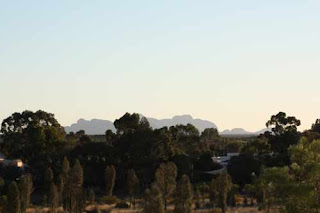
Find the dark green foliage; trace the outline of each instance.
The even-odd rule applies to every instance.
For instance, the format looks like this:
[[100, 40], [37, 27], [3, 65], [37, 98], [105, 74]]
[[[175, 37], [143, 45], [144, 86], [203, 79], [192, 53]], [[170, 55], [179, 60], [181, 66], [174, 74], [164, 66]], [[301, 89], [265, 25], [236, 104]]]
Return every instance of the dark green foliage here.
[[313, 125], [312, 123], [311, 131], [313, 132], [320, 133], [320, 119], [317, 119], [315, 123]]
[[50, 191], [51, 186], [54, 180], [54, 177], [53, 172], [51, 168], [48, 168], [45, 173], [44, 178], [44, 184], [43, 188], [44, 190], [43, 197], [44, 195], [44, 200], [45, 204], [48, 204], [49, 203]]
[[196, 189], [195, 192], [195, 196], [194, 194], [195, 200], [195, 205], [196, 209], [201, 209], [202, 207], [202, 197], [201, 193], [199, 189]]
[[213, 179], [211, 185], [211, 189], [215, 195], [218, 199], [218, 206], [221, 208], [222, 212], [223, 213], [227, 212], [226, 211], [227, 203], [227, 197], [232, 188], [232, 181], [230, 176], [225, 172], [221, 173], [223, 174], [218, 175], [216, 179]]
[[91, 186], [100, 187], [102, 188], [105, 182], [105, 176], [104, 172], [105, 170], [106, 162], [112, 164], [116, 161], [116, 157], [120, 153], [114, 152], [112, 148], [107, 144], [103, 142], [92, 142], [88, 143], [80, 145], [82, 146], [77, 146], [71, 151], [70, 155], [70, 159], [74, 159], [78, 158], [82, 163], [83, 167], [86, 172], [84, 178], [87, 185]]
[[10, 213], [20, 213], [21, 211], [21, 205], [20, 194], [18, 186], [16, 182], [12, 182], [9, 186], [8, 190], [7, 199], [7, 212]]
[[49, 195], [50, 195], [48, 199], [48, 201], [50, 205], [49, 204], [52, 213], [56, 213], [57, 208], [59, 204], [59, 195], [57, 186], [53, 183], [52, 183], [50, 187]]
[[21, 208], [21, 212], [25, 212], [27, 207], [30, 205], [31, 194], [32, 194], [33, 189], [33, 185], [32, 178], [30, 174], [26, 174], [28, 175], [24, 175], [20, 180], [19, 185], [20, 192]]
[[3, 195], [1, 195], [0, 198], [0, 212], [7, 212], [7, 196]]
[[112, 145], [112, 143], [116, 138], [116, 134], [113, 133], [112, 130], [107, 130], [105, 134], [105, 140], [107, 144]]
[[272, 128], [272, 135], [270, 132], [266, 132], [264, 135], [268, 140], [271, 146], [271, 150], [277, 154], [275, 156], [276, 160], [276, 164], [272, 166], [285, 166], [290, 164], [290, 158], [288, 152], [288, 148], [292, 145], [297, 144], [302, 135], [297, 131], [297, 127], [301, 125], [301, 121], [292, 116], [287, 116], [285, 112], [280, 112], [276, 115], [272, 115], [270, 119], [266, 124], [267, 128]]
[[300, 126], [301, 122], [293, 116], [289, 116], [287, 117], [286, 113], [282, 112], [280, 112], [276, 115], [272, 115], [270, 119], [266, 124], [267, 127], [272, 127], [272, 132], [276, 135], [280, 135], [286, 132], [297, 131], [297, 126]]
[[113, 190], [115, 184], [116, 176], [116, 171], [113, 165], [109, 166], [105, 169], [105, 179], [106, 191], [106, 195], [108, 196], [112, 196]]
[[128, 171], [127, 184], [128, 189], [128, 193], [130, 197], [130, 206], [132, 203], [132, 196], [133, 198], [133, 204], [135, 208], [135, 196], [138, 192], [139, 188], [139, 180], [135, 173], [135, 171], [131, 169], [131, 170]]
[[288, 196], [292, 190], [296, 187], [294, 186], [292, 177], [289, 174], [289, 167], [274, 167], [272, 168], [264, 168], [261, 173], [259, 177], [254, 182], [255, 186], [254, 191], [258, 193], [258, 197], [262, 204], [262, 207], [270, 211], [271, 207], [277, 205], [282, 205], [287, 201], [285, 201]]
[[208, 128], [206, 129], [202, 132], [200, 138], [201, 136], [201, 141], [204, 142], [217, 142], [215, 141], [219, 140], [219, 133], [217, 129], [213, 128]]
[[189, 178], [187, 175], [183, 175], [179, 182], [178, 183], [176, 190], [175, 199], [175, 204], [174, 213], [191, 213], [192, 211], [193, 192], [193, 188]]
[[2, 195], [2, 191], [5, 184], [5, 182], [3, 178], [1, 176], [0, 178], [0, 195]]
[[59, 189], [62, 191], [62, 197], [60, 198], [63, 205], [63, 208], [66, 210], [70, 208], [71, 190], [71, 186], [70, 181], [71, 183], [70, 174], [70, 165], [69, 160], [65, 157], [64, 157], [62, 165], [61, 177], [62, 179], [63, 185], [60, 185]]
[[60, 174], [58, 178], [57, 186], [58, 196], [58, 202], [59, 206], [63, 206], [63, 196], [65, 184], [64, 179], [62, 174]]
[[156, 170], [155, 177], [156, 183], [162, 194], [165, 206], [165, 211], [167, 208], [167, 199], [175, 189], [176, 185], [177, 172], [177, 168], [175, 164], [171, 162], [165, 164], [161, 164], [159, 168]]
[[145, 193], [143, 211], [143, 213], [164, 213], [164, 206], [162, 196], [160, 191], [156, 184], [151, 185], [151, 189], [147, 189]]
[[96, 203], [95, 202], [95, 193], [93, 189], [91, 188], [90, 187], [88, 194], [88, 202], [92, 204]]
[[178, 172], [177, 179], [181, 179], [181, 177], [185, 174], [192, 178], [193, 174], [193, 162], [191, 157], [187, 155], [183, 154], [179, 155], [175, 155], [173, 159], [173, 161], [177, 167], [178, 168]]
[[135, 113], [134, 113], [131, 115], [130, 113], [126, 113], [124, 116], [119, 119], [115, 120], [114, 124], [117, 130], [117, 133], [120, 134], [124, 134], [135, 131], [139, 129], [149, 129], [150, 127], [150, 126], [146, 118], [142, 118], [140, 121], [140, 117], [139, 114]]
[[72, 168], [70, 174], [70, 183], [69, 183], [71, 187], [70, 190], [71, 202], [71, 206], [70, 208], [74, 211], [79, 213], [82, 208], [82, 203], [83, 205], [82, 199], [83, 185], [84, 177], [83, 173], [83, 169], [79, 161], [80, 160], [76, 160], [73, 167]]
[[194, 170], [203, 171], [211, 171], [216, 170], [221, 168], [222, 167], [218, 164], [216, 164], [213, 162], [211, 153], [207, 152], [203, 154], [199, 156], [199, 157], [195, 163], [194, 168]]
[[260, 172], [261, 163], [255, 158], [251, 155], [243, 154], [242, 155], [231, 158], [229, 163], [228, 166], [228, 173], [231, 175], [233, 183], [240, 185], [242, 188], [245, 184], [252, 183], [252, 175], [255, 174], [259, 174]]
[[59, 151], [63, 148], [65, 140], [65, 135], [64, 128], [58, 123], [53, 114], [39, 110], [38, 112], [25, 111], [21, 113], [15, 113], [2, 121], [1, 130], [3, 141], [0, 146], [2, 152], [14, 159], [17, 158], [21, 159], [34, 169], [37, 173], [34, 175], [39, 176], [43, 174], [50, 161], [50, 155]]

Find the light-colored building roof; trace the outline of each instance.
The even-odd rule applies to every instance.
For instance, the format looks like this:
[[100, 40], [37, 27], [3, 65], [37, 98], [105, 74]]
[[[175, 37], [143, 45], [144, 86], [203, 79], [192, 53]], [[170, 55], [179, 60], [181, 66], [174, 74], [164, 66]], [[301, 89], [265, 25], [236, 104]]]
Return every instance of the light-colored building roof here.
[[206, 174], [210, 174], [214, 175], [219, 174], [226, 170], [227, 167], [229, 162], [232, 157], [239, 156], [239, 153], [227, 153], [227, 155], [226, 156], [222, 156], [212, 157], [212, 160], [216, 163], [220, 164], [223, 168], [222, 168], [218, 170], [216, 170], [205, 172]]

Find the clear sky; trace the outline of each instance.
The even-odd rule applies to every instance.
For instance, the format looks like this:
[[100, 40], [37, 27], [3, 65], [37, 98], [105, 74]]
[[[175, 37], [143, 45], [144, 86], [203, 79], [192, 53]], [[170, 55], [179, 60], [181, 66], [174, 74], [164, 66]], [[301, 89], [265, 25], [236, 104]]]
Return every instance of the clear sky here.
[[41, 109], [54, 113], [61, 125], [68, 125], [75, 122], [80, 118], [90, 119], [97, 118], [113, 120], [127, 112], [138, 112], [150, 117], [165, 118], [183, 114], [190, 114], [194, 117], [210, 120], [216, 123], [220, 130], [241, 127], [251, 131], [261, 129], [270, 116], [280, 111], [284, 111], [302, 120], [302, 129], [308, 128], [320, 115], [320, 2], [316, 0], [170, 0], [149, 1], [129, 0], [125, 1], [91, 0], [46, 1], [42, 0], [22, 1], [0, 0], [0, 86], [1, 92], [0, 121], [16, 111]]

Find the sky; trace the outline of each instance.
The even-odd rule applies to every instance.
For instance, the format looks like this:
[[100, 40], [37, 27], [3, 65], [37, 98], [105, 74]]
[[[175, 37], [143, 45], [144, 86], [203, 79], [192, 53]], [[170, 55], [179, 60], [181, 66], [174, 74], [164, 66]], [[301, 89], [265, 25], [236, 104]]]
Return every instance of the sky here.
[[309, 128], [320, 115], [320, 1], [314, 0], [175, 0], [126, 0], [113, 1], [105, 0], [96, 0], [14, 1], [0, 0], [0, 121], [16, 112], [21, 112], [26, 109], [34, 111], [40, 109], [53, 113], [62, 125], [69, 125], [76, 122], [79, 118], [90, 119], [95, 118], [113, 120], [120, 117], [126, 112], [138, 112], [148, 117], [167, 118], [177, 115], [187, 114], [214, 122], [220, 130], [242, 127], [249, 131], [255, 131], [264, 128], [266, 121], [274, 114], [283, 111], [302, 120], [301, 130]]

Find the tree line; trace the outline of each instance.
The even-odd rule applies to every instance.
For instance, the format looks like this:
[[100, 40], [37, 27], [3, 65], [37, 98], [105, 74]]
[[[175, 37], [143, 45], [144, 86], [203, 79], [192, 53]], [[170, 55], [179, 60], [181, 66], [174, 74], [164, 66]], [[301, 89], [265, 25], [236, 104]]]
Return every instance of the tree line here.
[[[207, 129], [201, 133], [192, 125], [180, 125], [158, 129], [152, 129], [147, 120], [134, 113], [127, 113], [115, 121], [116, 133], [107, 130], [102, 141], [95, 141], [95, 136], [89, 136], [83, 131], [66, 134], [63, 127], [58, 123], [53, 114], [42, 111], [25, 111], [21, 113], [14, 113], [2, 122], [0, 150], [11, 159], [21, 158], [27, 165], [23, 170], [15, 168], [0, 167], [0, 177], [1, 206], [11, 212], [11, 206], [17, 206], [22, 213], [35, 197], [41, 196], [33, 202], [50, 207], [53, 213], [59, 206], [70, 212], [81, 212], [87, 203], [93, 203], [95, 199], [105, 197], [105, 202], [110, 202], [114, 194], [121, 198], [128, 198], [130, 206], [135, 207], [137, 198], [143, 198], [144, 202], [139, 204], [147, 212], [164, 212], [169, 204], [174, 206], [175, 212], [188, 212], [194, 203], [196, 208], [207, 208], [220, 207], [224, 212], [227, 206], [239, 205], [236, 196], [240, 194], [244, 198], [243, 205], [254, 205], [271, 212], [273, 208], [280, 208], [284, 211], [291, 212], [295, 209], [310, 209], [306, 212], [315, 212], [319, 210], [320, 190], [318, 173], [318, 149], [320, 137], [320, 120], [316, 120], [309, 131], [299, 132], [298, 127], [301, 123], [299, 119], [282, 112], [272, 116], [266, 125], [270, 130], [256, 137], [244, 138], [222, 138], [216, 129]], [[231, 159], [225, 173], [213, 176], [204, 172], [221, 169], [221, 166], [212, 162], [212, 156], [225, 154], [228, 152], [240, 152], [240, 155]]]

